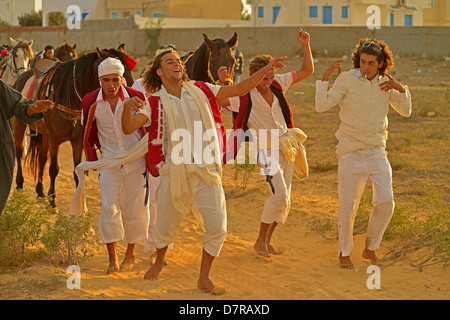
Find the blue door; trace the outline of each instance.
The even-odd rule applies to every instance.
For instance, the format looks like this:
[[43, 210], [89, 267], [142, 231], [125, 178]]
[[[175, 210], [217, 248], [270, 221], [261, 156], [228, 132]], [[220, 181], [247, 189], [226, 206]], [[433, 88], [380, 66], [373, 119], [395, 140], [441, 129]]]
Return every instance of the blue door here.
[[324, 6], [323, 9], [323, 24], [332, 24], [332, 6]]

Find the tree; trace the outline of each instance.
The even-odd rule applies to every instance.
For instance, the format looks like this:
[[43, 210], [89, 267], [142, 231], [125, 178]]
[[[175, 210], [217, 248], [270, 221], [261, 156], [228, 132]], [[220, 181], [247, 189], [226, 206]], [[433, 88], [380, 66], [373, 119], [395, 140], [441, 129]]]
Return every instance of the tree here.
[[33, 10], [31, 12], [22, 14], [18, 17], [19, 25], [22, 26], [42, 26], [42, 9], [38, 12], [37, 12]]
[[66, 19], [63, 13], [61, 12], [53, 12], [49, 14], [49, 26], [65, 26], [66, 24]]

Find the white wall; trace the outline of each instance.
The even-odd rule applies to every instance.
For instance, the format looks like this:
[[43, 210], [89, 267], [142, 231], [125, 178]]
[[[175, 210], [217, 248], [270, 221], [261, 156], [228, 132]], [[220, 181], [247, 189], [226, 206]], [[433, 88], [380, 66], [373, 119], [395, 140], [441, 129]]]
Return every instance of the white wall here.
[[35, 9], [35, 0], [0, 0], [0, 18], [6, 21], [15, 26], [19, 25], [18, 18], [21, 14], [30, 12]]

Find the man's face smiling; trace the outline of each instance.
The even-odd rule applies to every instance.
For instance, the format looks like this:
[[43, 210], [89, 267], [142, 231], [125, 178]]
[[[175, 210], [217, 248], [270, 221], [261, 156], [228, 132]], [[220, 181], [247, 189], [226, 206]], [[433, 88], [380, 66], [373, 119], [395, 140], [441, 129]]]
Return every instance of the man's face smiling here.
[[257, 90], [264, 93], [265, 92], [269, 91], [274, 78], [275, 73], [272, 71], [265, 76], [257, 86]]
[[110, 75], [105, 75], [100, 78], [100, 84], [107, 99], [111, 99], [116, 97], [119, 93], [121, 81], [121, 76], [117, 74], [108, 74]]
[[163, 55], [161, 59], [161, 63], [160, 67], [157, 71], [158, 76], [160, 77], [162, 81], [178, 81], [182, 79], [183, 73], [183, 66], [180, 59], [178, 55], [173, 53], [168, 53]]

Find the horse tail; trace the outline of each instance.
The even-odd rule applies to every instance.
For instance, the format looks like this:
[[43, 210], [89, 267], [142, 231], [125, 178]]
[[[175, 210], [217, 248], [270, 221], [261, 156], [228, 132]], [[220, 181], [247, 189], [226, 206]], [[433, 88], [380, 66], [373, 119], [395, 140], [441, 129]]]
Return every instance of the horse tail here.
[[24, 170], [27, 170], [34, 180], [36, 182], [38, 174], [39, 164], [39, 155], [42, 148], [42, 143], [43, 137], [41, 133], [37, 133], [30, 129], [30, 139], [29, 144], [24, 160]]

